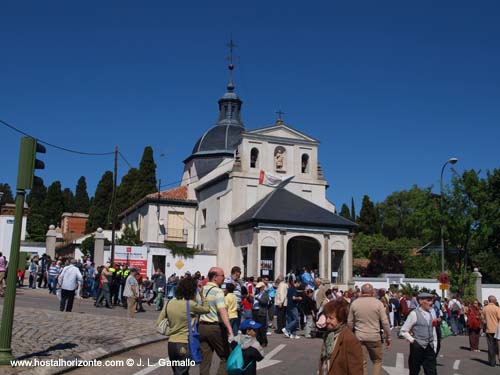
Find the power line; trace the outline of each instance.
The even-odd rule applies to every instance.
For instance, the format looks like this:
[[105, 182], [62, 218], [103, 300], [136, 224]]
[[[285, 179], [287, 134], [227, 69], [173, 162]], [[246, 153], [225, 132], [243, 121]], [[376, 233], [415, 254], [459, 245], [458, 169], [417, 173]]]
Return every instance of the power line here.
[[127, 160], [121, 152], [122, 151], [118, 151], [119, 156], [123, 159], [123, 160], [129, 167], [130, 168], [134, 168]]
[[89, 152], [74, 150], [64, 147], [56, 145], [46, 141], [42, 140], [31, 135], [6, 122], [0, 119], [0, 123], [9, 128], [23, 135], [33, 138], [37, 139], [37, 141], [46, 145], [53, 148], [61, 150], [67, 152], [83, 155], [92, 156], [100, 156], [111, 155], [115, 152], [114, 151], [110, 152], [98, 153]]

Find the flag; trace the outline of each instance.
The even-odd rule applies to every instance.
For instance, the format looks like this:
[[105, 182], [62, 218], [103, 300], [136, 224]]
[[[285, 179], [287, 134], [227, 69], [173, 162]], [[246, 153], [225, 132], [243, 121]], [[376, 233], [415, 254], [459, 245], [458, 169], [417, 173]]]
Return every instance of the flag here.
[[282, 177], [276, 176], [270, 173], [263, 170], [260, 171], [259, 180], [259, 184], [262, 184], [267, 186], [281, 188], [283, 187], [295, 177], [293, 176], [284, 176]]

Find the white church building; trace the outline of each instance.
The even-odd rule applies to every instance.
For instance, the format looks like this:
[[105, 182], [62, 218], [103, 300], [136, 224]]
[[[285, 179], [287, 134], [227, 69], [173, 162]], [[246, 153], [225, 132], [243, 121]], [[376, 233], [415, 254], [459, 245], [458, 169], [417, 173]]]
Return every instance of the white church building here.
[[[232, 266], [239, 265], [245, 276], [268, 276], [272, 278], [306, 267], [319, 272], [320, 276], [345, 289], [352, 285], [352, 231], [356, 224], [334, 213], [336, 208], [326, 198], [327, 181], [323, 177], [318, 156], [319, 141], [286, 124], [279, 118], [274, 125], [248, 130], [244, 127], [241, 117], [242, 100], [235, 94], [232, 79], [233, 65], [229, 65], [230, 77], [227, 91], [219, 101], [218, 121], [198, 139], [191, 153], [185, 160], [181, 186], [170, 190], [148, 195], [121, 214], [122, 225], [131, 225], [139, 231], [141, 242], [152, 245], [163, 245], [166, 241], [178, 243], [198, 249], [200, 253], [216, 255], [216, 263], [228, 274]], [[279, 187], [271, 187], [258, 182], [264, 171], [278, 177], [293, 176], [290, 182]]]

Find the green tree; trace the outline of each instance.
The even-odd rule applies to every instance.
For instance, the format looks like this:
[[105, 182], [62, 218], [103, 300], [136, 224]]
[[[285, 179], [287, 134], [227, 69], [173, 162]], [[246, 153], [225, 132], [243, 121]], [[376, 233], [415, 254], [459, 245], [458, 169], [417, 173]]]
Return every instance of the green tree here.
[[111, 219], [110, 212], [111, 212], [110, 208], [113, 192], [113, 173], [110, 171], [106, 171], [101, 178], [96, 188], [96, 191], [91, 204], [89, 212], [89, 219], [87, 222], [86, 229], [87, 233], [95, 231], [99, 227], [105, 228], [109, 227]]
[[137, 246], [142, 245], [142, 242], [140, 241], [139, 232], [134, 230], [130, 225], [125, 226], [125, 227], [122, 232], [122, 236], [117, 240], [117, 244], [120, 245]]
[[343, 204], [341, 208], [340, 215], [341, 216], [349, 220], [351, 220], [351, 214], [347, 205], [345, 204]]
[[34, 182], [33, 187], [29, 193], [26, 200], [28, 206], [27, 229], [28, 238], [32, 241], [39, 242], [45, 241], [45, 238], [48, 227], [45, 217], [44, 203], [47, 195], [47, 189], [42, 180], [36, 179]]
[[356, 216], [355, 205], [354, 199], [352, 196], [351, 201], [351, 220], [354, 222], [356, 222], [357, 218]]
[[82, 213], [89, 213], [90, 202], [89, 197], [87, 190], [87, 186], [85, 177], [81, 176], [78, 181], [76, 186], [74, 202], [74, 211]]
[[380, 217], [382, 234], [390, 239], [403, 238], [417, 238], [423, 241], [427, 242], [431, 241], [439, 243], [440, 234], [439, 217], [439, 198], [431, 193], [431, 188], [421, 189], [415, 185], [411, 189], [395, 192], [388, 196], [384, 201], [377, 205], [378, 212]]
[[146, 195], [157, 191], [156, 172], [156, 166], [153, 155], [153, 150], [150, 146], [146, 146], [144, 150], [141, 160], [139, 168], [139, 183], [138, 194], [140, 198], [144, 197]]
[[14, 203], [14, 199], [11, 188], [10, 187], [8, 183], [0, 183], [0, 193], [3, 193], [0, 198], [0, 206], [4, 205], [6, 203]]
[[49, 225], [54, 224], [56, 227], [60, 225], [61, 216], [64, 210], [64, 198], [63, 193], [61, 189], [61, 185], [60, 181], [55, 181], [48, 187], [47, 192], [46, 198], [44, 202], [44, 212], [45, 222]]
[[121, 213], [133, 204], [143, 197], [142, 195], [139, 170], [136, 168], [130, 168], [127, 174], [123, 176], [120, 184], [118, 189], [117, 202], [117, 213]]
[[63, 197], [64, 207], [63, 212], [74, 212], [74, 197], [73, 193], [70, 188], [65, 188], [63, 191]]
[[374, 205], [367, 195], [364, 195], [361, 208], [360, 213], [358, 220], [359, 227], [359, 231], [363, 233], [368, 235], [375, 234], [379, 232], [378, 223], [378, 219], [376, 210]]

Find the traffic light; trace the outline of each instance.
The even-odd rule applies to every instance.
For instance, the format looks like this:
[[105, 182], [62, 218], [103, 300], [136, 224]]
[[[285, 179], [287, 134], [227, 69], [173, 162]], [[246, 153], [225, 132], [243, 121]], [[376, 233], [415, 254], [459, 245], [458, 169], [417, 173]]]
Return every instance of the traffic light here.
[[29, 137], [23, 137], [21, 141], [19, 164], [18, 172], [17, 189], [29, 190], [32, 189], [34, 178], [39, 179], [34, 174], [35, 169], [44, 169], [45, 167], [44, 163], [36, 158], [36, 153], [45, 153], [46, 151], [45, 147], [39, 143], [38, 143], [36, 139]]

